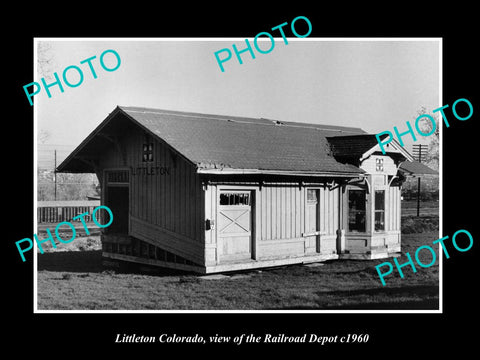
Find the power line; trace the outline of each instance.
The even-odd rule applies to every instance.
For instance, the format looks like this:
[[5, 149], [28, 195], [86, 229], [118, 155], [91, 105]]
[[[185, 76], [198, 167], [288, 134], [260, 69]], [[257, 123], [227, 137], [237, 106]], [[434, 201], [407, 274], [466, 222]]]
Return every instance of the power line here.
[[413, 155], [415, 159], [419, 162], [425, 161], [428, 151], [428, 145], [424, 144], [414, 144], [413, 147]]

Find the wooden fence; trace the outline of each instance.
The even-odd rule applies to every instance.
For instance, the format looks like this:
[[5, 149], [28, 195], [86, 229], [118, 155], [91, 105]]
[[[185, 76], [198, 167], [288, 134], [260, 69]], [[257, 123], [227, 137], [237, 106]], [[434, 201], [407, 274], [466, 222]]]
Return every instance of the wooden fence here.
[[[37, 224], [46, 223], [57, 223], [65, 221], [71, 221], [76, 216], [86, 212], [89, 214], [83, 217], [87, 223], [92, 221], [92, 213], [95, 208], [100, 205], [100, 201], [95, 200], [91, 201], [39, 201], [37, 204]], [[81, 222], [80, 218], [72, 221]]]

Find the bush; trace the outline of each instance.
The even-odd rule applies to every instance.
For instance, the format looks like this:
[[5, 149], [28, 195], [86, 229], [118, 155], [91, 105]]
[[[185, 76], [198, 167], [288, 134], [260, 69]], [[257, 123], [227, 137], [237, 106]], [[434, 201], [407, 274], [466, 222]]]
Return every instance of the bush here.
[[439, 220], [438, 216], [423, 216], [419, 217], [411, 216], [406, 217], [402, 217], [401, 233], [405, 234], [418, 233], [435, 231], [439, 231]]
[[[420, 194], [420, 198], [424, 201], [437, 200], [439, 197], [439, 183], [438, 176], [432, 176], [428, 177], [423, 177], [421, 181]], [[406, 181], [402, 186], [402, 195], [405, 200], [417, 200], [417, 178], [413, 177], [407, 177]]]

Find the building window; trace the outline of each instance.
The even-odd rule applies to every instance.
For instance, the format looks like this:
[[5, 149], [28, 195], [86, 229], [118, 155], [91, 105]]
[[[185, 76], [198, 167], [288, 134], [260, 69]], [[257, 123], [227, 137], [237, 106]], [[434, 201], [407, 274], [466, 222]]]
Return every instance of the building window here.
[[348, 192], [348, 228], [349, 232], [366, 232], [366, 190], [357, 190], [349, 189]]
[[307, 192], [307, 202], [310, 203], [317, 203], [317, 192], [319, 192], [315, 189], [308, 189]]
[[384, 170], [384, 159], [382, 158], [376, 158], [376, 171], [379, 172], [383, 172]]
[[146, 143], [148, 144], [143, 144], [143, 151], [142, 158], [142, 162], [153, 162], [153, 143]]
[[376, 190], [375, 193], [375, 231], [384, 231], [385, 229], [385, 191], [383, 190]]
[[250, 205], [250, 194], [246, 193], [221, 193], [220, 196], [220, 205]]
[[108, 171], [107, 174], [107, 182], [111, 184], [114, 183], [120, 183], [124, 184], [129, 182], [129, 172], [125, 170], [120, 170], [118, 171]]

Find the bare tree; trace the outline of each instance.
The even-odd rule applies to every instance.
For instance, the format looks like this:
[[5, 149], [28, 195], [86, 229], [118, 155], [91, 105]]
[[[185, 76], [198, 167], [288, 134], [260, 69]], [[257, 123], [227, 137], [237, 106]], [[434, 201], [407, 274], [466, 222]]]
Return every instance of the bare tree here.
[[429, 166], [436, 170], [438, 170], [439, 166], [439, 128], [440, 126], [438, 121], [436, 118], [436, 128], [434, 134], [431, 135], [430, 140], [428, 152], [426, 157], [426, 161]]
[[41, 144], [45, 144], [48, 139], [50, 138], [50, 134], [47, 130], [43, 129], [40, 129], [38, 133], [38, 142]]
[[[426, 134], [431, 132], [435, 125], [435, 129], [434, 133], [428, 136], [429, 142], [428, 151], [426, 157], [426, 164], [437, 171], [439, 164], [439, 123], [437, 114], [429, 115], [434, 118], [434, 123], [426, 117], [422, 118], [419, 122], [419, 128], [422, 132]], [[426, 107], [422, 106], [417, 112], [415, 119], [419, 116], [426, 114], [428, 114]]]
[[39, 41], [37, 45], [37, 70], [39, 78], [43, 77], [47, 80], [52, 80], [52, 76], [53, 70], [52, 71], [54, 61], [53, 60], [52, 47], [51, 43], [43, 41]]

